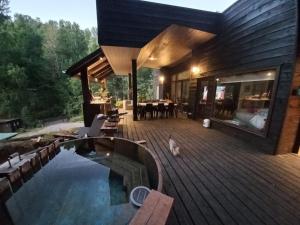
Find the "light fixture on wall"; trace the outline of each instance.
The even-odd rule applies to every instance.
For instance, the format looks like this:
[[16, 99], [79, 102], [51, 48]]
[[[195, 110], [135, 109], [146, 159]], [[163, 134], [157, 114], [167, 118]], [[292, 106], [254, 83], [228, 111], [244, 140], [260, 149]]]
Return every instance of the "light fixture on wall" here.
[[162, 83], [163, 85], [165, 78], [164, 76], [159, 76], [159, 80], [161, 84]]
[[200, 73], [200, 68], [197, 66], [192, 66], [191, 70], [192, 74], [196, 75]]
[[272, 72], [268, 72], [267, 75], [268, 76], [272, 76], [274, 74]]

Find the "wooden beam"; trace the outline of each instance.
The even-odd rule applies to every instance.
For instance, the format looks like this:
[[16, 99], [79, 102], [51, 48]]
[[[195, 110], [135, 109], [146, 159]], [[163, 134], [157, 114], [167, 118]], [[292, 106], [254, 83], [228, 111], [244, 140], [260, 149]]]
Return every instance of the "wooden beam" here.
[[104, 73], [96, 79], [100, 80], [99, 81], [105, 78], [110, 75], [113, 71], [112, 70], [108, 70], [108, 71]]
[[138, 117], [137, 116], [137, 61], [138, 60], [134, 59], [132, 61], [132, 86], [133, 84], [132, 91], [133, 107], [133, 120], [136, 121], [137, 121]]
[[109, 72], [112, 72], [112, 69], [110, 68], [108, 68], [104, 70], [95, 75], [94, 77], [100, 79], [101, 77]]
[[98, 74], [100, 74], [104, 71], [112, 68], [111, 67], [108, 63], [107, 65], [103, 66], [103, 67], [98, 69], [96, 72], [92, 73], [89, 74], [94, 77], [98, 76]]
[[108, 61], [104, 61], [102, 62], [96, 66], [92, 68], [91, 67], [88, 71], [90, 75], [91, 74], [96, 73], [104, 68], [108, 65], [109, 65]]
[[81, 69], [81, 81], [82, 89], [83, 99], [84, 103], [90, 103], [89, 84], [87, 71], [87, 67], [85, 67]]

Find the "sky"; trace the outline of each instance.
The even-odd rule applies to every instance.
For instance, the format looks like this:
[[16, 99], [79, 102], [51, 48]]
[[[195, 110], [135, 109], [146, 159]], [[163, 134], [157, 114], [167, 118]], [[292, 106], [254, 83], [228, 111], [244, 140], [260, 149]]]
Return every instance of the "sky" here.
[[[17, 13], [28, 15], [34, 18], [40, 18], [42, 22], [46, 22], [49, 20], [55, 20], [57, 21], [61, 19], [70, 21], [75, 22], [79, 24], [81, 28], [85, 29], [86, 28], [97, 27], [96, 6], [96, 0], [10, 0], [10, 14], [13, 15]], [[237, 0], [149, 0], [149, 1], [192, 8], [206, 10], [216, 12], [222, 12]]]

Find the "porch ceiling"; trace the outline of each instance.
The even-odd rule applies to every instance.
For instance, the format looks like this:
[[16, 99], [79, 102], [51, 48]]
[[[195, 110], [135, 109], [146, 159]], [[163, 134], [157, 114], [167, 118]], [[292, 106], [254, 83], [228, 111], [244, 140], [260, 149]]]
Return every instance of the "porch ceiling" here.
[[105, 78], [110, 75], [113, 71], [108, 61], [101, 48], [100, 48], [90, 54], [79, 61], [77, 62], [67, 69], [66, 73], [71, 76], [78, 77], [80, 76], [80, 72], [84, 69], [86, 68], [87, 70], [88, 78], [91, 80], [95, 80], [96, 77], [99, 81]]
[[171, 66], [176, 64], [187, 57], [191, 57], [192, 49], [193, 49], [202, 44], [215, 37], [215, 34], [187, 27], [176, 25], [171, 25], [154, 38], [144, 46], [141, 48], [124, 47], [110, 46], [103, 46], [101, 47], [107, 58], [115, 74], [122, 75], [126, 75], [131, 72], [131, 59], [137, 59], [137, 68], [146, 67], [158, 69], [167, 66]]
[[209, 40], [219, 33], [223, 16], [219, 13], [205, 11], [173, 6], [136, 0], [97, 0], [98, 31], [99, 43], [115, 73], [121, 75], [126, 75], [131, 72], [131, 60], [135, 58], [138, 62], [138, 68], [144, 66], [156, 68], [160, 68], [164, 66], [169, 66], [188, 56], [195, 47]]

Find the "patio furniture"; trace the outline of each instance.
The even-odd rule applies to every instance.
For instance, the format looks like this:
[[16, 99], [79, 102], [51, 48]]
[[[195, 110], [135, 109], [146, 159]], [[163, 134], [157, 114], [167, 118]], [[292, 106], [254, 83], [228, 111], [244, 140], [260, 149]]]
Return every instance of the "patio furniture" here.
[[79, 132], [77, 136], [77, 138], [82, 138], [86, 136], [89, 137], [97, 137], [101, 135], [101, 131], [100, 129], [102, 126], [105, 120], [103, 119], [104, 115], [103, 114], [99, 114], [94, 117], [91, 127], [84, 127], [80, 128]]
[[145, 114], [144, 115], [145, 119], [147, 119], [147, 114], [149, 113], [151, 117], [152, 120], [153, 118], [154, 108], [152, 103], [147, 103], [144, 110], [145, 110]]
[[164, 103], [158, 103], [156, 110], [156, 118], [158, 118], [158, 114], [160, 114], [160, 118], [163, 118], [167, 111]]
[[167, 116], [168, 117], [174, 117], [174, 115], [177, 119], [177, 110], [174, 103], [169, 103], [167, 109], [167, 114], [166, 112]]
[[5, 132], [9, 133], [10, 132], [14, 132], [18, 129], [22, 127], [22, 120], [18, 118], [14, 118], [16, 119], [0, 119], [0, 132]]

